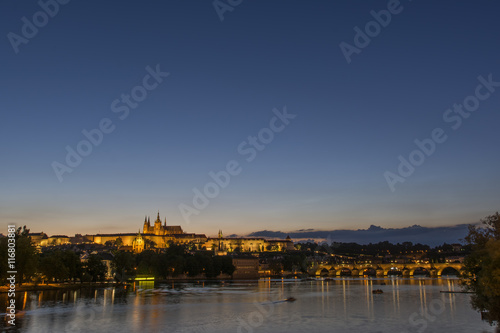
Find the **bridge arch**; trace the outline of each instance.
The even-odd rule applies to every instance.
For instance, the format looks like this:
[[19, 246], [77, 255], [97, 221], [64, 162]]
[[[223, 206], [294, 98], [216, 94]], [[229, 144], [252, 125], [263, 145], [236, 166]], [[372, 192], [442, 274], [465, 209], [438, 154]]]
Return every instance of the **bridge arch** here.
[[398, 275], [403, 275], [404, 267], [395, 266], [395, 265], [388, 268], [386, 272], [384, 269], [384, 275], [390, 276], [391, 275], [395, 275], [400, 276]]
[[437, 274], [438, 276], [449, 275], [454, 275], [459, 276], [460, 272], [460, 269], [455, 268], [457, 267], [449, 266], [442, 266], [437, 270]]
[[338, 270], [336, 270], [336, 269], [332, 267], [329, 271], [329, 277], [336, 277], [338, 274]]
[[418, 275], [430, 275], [430, 267], [428, 268], [426, 268], [422, 266], [416, 266], [409, 268], [410, 277], [411, 276], [415, 276], [415, 272]]
[[317, 276], [325, 277], [330, 275], [330, 271], [326, 268], [325, 267], [318, 269], [315, 274]]
[[352, 270], [350, 268], [344, 267], [339, 270], [339, 276], [352, 276]]
[[377, 269], [373, 267], [365, 267], [365, 268], [360, 270], [360, 276], [376, 276], [377, 274]]

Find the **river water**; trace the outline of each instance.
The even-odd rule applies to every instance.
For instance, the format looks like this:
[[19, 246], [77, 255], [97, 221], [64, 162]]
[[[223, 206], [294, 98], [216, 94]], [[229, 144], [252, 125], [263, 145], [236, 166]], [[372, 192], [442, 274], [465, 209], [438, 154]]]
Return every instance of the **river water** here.
[[[26, 332], [189, 332], [203, 333], [214, 332], [369, 332], [494, 332], [494, 329], [480, 319], [480, 314], [471, 309], [468, 294], [441, 293], [441, 291], [460, 291], [458, 280], [453, 278], [339, 278], [327, 281], [273, 280], [223, 282], [205, 282], [165, 284], [140, 284], [126, 290], [119, 288], [68, 290], [17, 293], [17, 302], [24, 307], [24, 313], [18, 316], [16, 329], [8, 328], [2, 320], [2, 330]], [[383, 289], [383, 294], [372, 294], [373, 289]], [[1, 294], [0, 304], [5, 304], [6, 294]], [[282, 302], [288, 297], [295, 297], [295, 302]]]

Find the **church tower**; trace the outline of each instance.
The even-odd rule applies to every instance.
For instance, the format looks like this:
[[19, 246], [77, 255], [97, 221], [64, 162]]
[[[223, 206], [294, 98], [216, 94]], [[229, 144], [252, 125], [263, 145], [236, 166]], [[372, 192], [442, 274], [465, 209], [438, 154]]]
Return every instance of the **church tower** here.
[[154, 225], [154, 231], [155, 235], [160, 235], [162, 234], [161, 231], [162, 228], [161, 223], [159, 212], [158, 210], [158, 213], [157, 218]]
[[145, 234], [149, 233], [150, 224], [149, 221], [148, 222], [146, 215], [145, 218], [143, 228], [143, 233]]
[[143, 251], [144, 250], [144, 246], [145, 244], [141, 234], [140, 233], [140, 229], [139, 231], [135, 239], [134, 239], [132, 244], [134, 252], [139, 253]]
[[218, 235], [218, 250], [221, 251], [223, 247], [222, 238], [223, 238], [223, 234], [221, 229], [220, 228]]

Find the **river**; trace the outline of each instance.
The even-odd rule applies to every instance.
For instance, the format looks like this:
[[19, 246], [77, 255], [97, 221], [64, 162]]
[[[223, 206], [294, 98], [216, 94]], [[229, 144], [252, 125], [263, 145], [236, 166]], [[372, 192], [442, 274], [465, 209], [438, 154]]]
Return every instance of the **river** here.
[[[18, 315], [16, 328], [2, 326], [4, 331], [35, 332], [180, 332], [193, 332], [197, 333], [220, 332], [385, 332], [494, 332], [493, 328], [480, 319], [480, 314], [471, 309], [469, 302], [471, 295], [458, 293], [441, 293], [441, 291], [459, 291], [458, 279], [453, 278], [338, 278], [326, 281], [276, 280], [180, 283], [154, 285], [145, 283], [124, 290], [120, 288], [85, 288], [78, 290], [58, 290], [18, 293], [16, 301], [24, 307], [24, 312]], [[5, 304], [6, 294], [1, 294], [0, 304]], [[373, 289], [381, 289], [383, 294], [372, 294]], [[282, 302], [289, 297], [295, 297], [295, 302]]]

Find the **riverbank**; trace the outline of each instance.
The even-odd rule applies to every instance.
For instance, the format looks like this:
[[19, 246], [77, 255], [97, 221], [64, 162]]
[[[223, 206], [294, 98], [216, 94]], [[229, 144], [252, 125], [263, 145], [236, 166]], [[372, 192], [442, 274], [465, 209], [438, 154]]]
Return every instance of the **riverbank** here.
[[[66, 290], [78, 289], [86, 287], [102, 288], [111, 287], [121, 287], [127, 284], [112, 282], [96, 282], [92, 283], [88, 282], [82, 283], [60, 283], [38, 284], [28, 283], [21, 285], [16, 285], [16, 292], [32, 291], [55, 290], [63, 289]], [[0, 286], [0, 293], [8, 293], [10, 289], [9, 286]]]
[[[119, 287], [132, 286], [136, 282], [142, 282], [140, 281], [129, 280], [128, 282], [120, 283], [114, 281], [106, 282], [97, 282], [89, 283], [91, 282], [75, 283], [54, 283], [42, 284], [26, 283], [22, 285], [16, 285], [16, 292], [52, 290], [75, 290], [87, 287], [100, 288]], [[258, 280], [261, 278], [249, 279], [233, 279], [229, 276], [225, 276], [222, 278], [188, 277], [173, 278], [165, 279], [157, 279], [143, 282], [150, 282], [163, 284], [178, 283], [208, 282], [211, 283], [227, 283], [232, 281], [247, 280]], [[0, 286], [0, 293], [8, 293], [10, 289], [9, 286]]]

